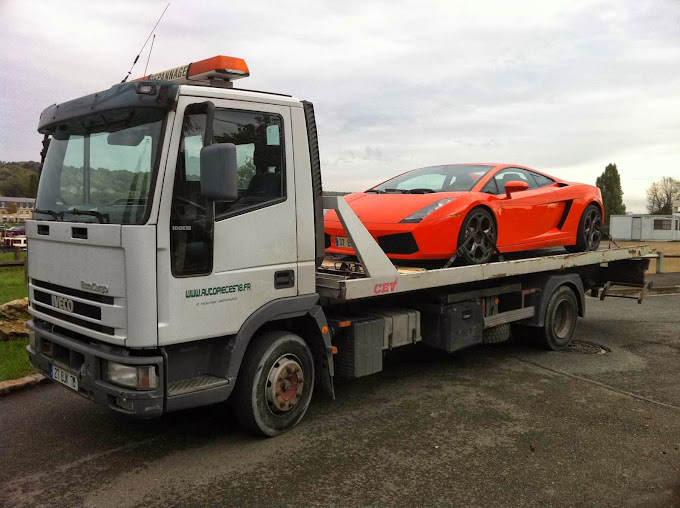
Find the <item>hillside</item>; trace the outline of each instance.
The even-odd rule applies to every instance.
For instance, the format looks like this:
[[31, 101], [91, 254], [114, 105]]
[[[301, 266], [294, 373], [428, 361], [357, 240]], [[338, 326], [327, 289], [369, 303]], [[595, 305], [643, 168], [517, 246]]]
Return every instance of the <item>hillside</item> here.
[[16, 162], [10, 162], [0, 161], [0, 196], [22, 197], [35, 198], [36, 195], [39, 177], [38, 171], [39, 167], [39, 163], [34, 161]]
[[[35, 198], [39, 179], [39, 163], [34, 161], [16, 162], [10, 162], [0, 161], [0, 196], [24, 197]], [[97, 188], [104, 189], [118, 189], [121, 185], [125, 189], [129, 189], [134, 174], [127, 171], [120, 170], [111, 172], [107, 170], [95, 170], [93, 174], [93, 183], [98, 182]], [[323, 194], [327, 196], [342, 196], [351, 192], [324, 191]], [[67, 181], [73, 180], [70, 176]], [[77, 187], [75, 179], [73, 184]], [[75, 168], [67, 168], [75, 171]]]

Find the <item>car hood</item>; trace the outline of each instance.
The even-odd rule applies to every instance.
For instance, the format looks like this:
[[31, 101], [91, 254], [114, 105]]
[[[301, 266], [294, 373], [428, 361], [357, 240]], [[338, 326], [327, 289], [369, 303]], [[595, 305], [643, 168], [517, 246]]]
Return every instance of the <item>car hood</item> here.
[[[442, 199], [457, 198], [469, 194], [465, 192], [447, 192], [443, 193], [415, 194], [395, 194], [356, 193], [344, 197], [347, 202], [354, 212], [364, 224], [376, 223], [385, 224], [391, 224], [398, 223], [405, 218], [423, 208]], [[325, 221], [339, 221], [338, 217], [334, 210], [330, 210], [325, 217]]]

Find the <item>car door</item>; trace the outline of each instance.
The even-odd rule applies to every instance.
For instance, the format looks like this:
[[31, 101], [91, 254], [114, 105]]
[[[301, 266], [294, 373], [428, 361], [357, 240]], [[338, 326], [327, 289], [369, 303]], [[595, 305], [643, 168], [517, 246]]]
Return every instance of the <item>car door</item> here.
[[[535, 243], [540, 242], [550, 235], [551, 231], [559, 219], [559, 208], [556, 201], [557, 197], [553, 187], [545, 185], [540, 187], [530, 172], [522, 168], [510, 167], [500, 171], [493, 177], [498, 193], [502, 197], [498, 205], [499, 210], [498, 217], [499, 226], [498, 247], [505, 247]], [[529, 184], [529, 189], [514, 193], [508, 199], [505, 195], [505, 184], [512, 181], [520, 181]]]

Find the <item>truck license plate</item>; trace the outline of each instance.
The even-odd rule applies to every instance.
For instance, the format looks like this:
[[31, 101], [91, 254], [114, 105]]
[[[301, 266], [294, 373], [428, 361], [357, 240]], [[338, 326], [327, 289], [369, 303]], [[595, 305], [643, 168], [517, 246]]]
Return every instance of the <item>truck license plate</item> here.
[[347, 248], [353, 248], [351, 241], [346, 237], [335, 237], [335, 243], [336, 247]]
[[74, 375], [54, 365], [50, 365], [50, 374], [51, 378], [76, 391], [78, 390], [78, 378]]

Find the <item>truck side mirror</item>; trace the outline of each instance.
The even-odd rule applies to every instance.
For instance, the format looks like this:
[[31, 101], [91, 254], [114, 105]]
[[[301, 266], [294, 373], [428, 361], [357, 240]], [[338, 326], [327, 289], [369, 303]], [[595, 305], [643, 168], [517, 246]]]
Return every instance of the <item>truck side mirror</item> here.
[[527, 182], [519, 181], [513, 181], [505, 183], [505, 190], [507, 198], [510, 199], [512, 193], [524, 191], [529, 189], [529, 185]]
[[205, 197], [211, 201], [233, 202], [237, 200], [238, 196], [237, 181], [237, 157], [235, 144], [231, 143], [219, 143], [203, 147], [200, 152], [200, 178], [201, 192]]

